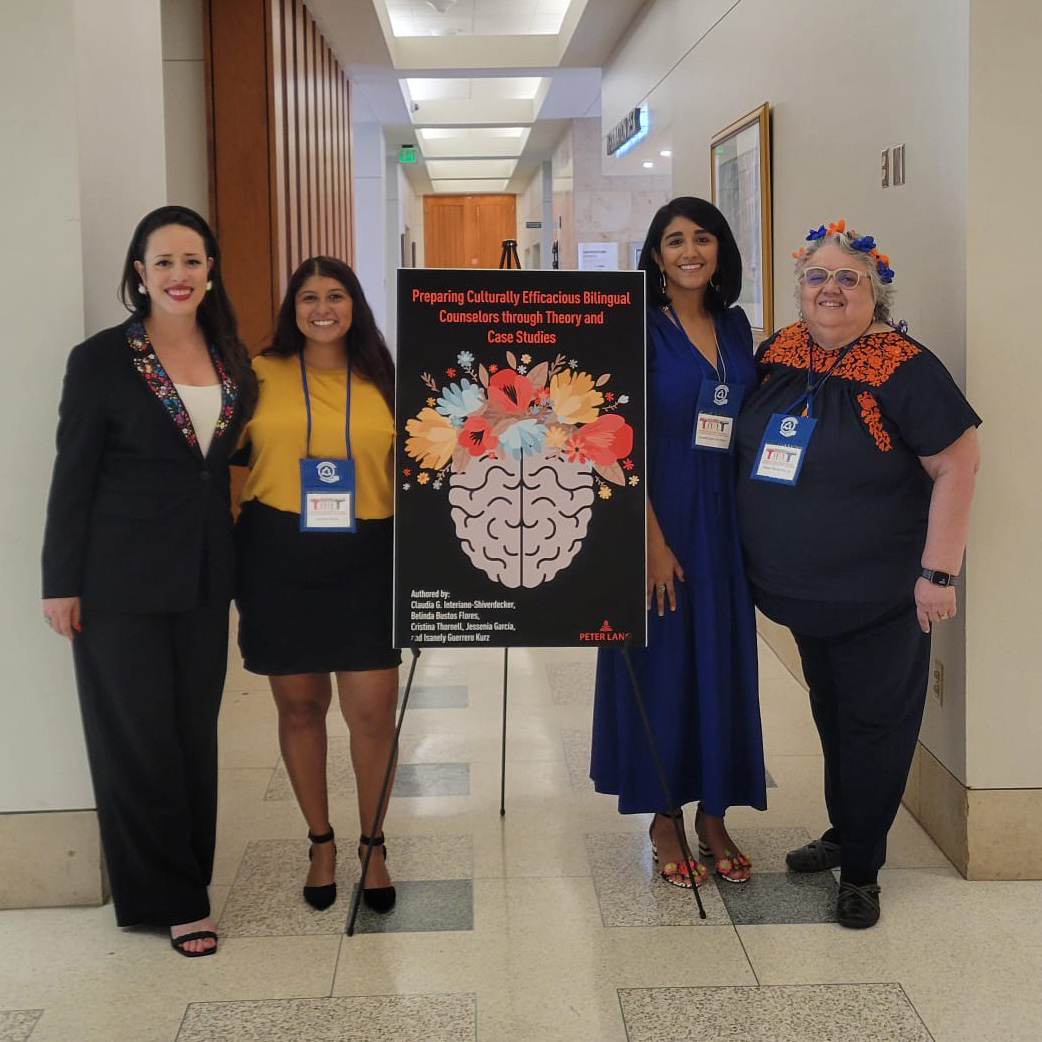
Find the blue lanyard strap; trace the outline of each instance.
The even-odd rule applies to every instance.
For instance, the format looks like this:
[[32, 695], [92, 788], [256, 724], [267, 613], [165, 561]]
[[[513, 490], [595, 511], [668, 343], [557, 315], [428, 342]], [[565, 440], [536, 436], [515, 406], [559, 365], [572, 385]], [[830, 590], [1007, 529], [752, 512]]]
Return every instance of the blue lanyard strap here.
[[790, 407], [789, 412], [804, 402], [806, 403], [806, 413], [808, 417], [812, 416], [812, 408], [814, 398], [827, 381], [836, 371], [849, 351], [861, 340], [860, 335], [840, 350], [831, 367], [820, 375], [816, 382], [814, 376], [813, 351], [815, 346], [808, 330], [807, 336], [808, 356], [806, 393]]
[[[717, 350], [717, 366], [712, 367], [719, 383], [727, 383], [726, 363], [719, 338], [716, 336]], [[682, 333], [695, 354], [709, 364], [705, 357], [691, 340], [678, 317], [672, 305], [668, 304], [667, 309], [673, 321]], [[716, 327], [714, 319], [714, 333]]]
[[[305, 454], [306, 458], [310, 458], [310, 444], [312, 429], [312, 415], [306, 370], [302, 351], [298, 356], [300, 366], [304, 401], [306, 413], [306, 443]], [[346, 389], [345, 431], [346, 459], [352, 459], [350, 439], [351, 389], [352, 366], [348, 359]]]

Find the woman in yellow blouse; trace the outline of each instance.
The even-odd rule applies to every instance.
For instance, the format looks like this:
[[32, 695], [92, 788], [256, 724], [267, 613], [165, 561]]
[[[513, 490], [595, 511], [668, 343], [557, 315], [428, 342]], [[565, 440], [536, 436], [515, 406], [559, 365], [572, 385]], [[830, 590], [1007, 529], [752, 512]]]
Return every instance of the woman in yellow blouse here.
[[[327, 908], [336, 900], [334, 833], [329, 821], [326, 773], [326, 716], [332, 697], [330, 674], [335, 674], [340, 707], [348, 727], [362, 829], [372, 823], [393, 741], [400, 653], [391, 647], [393, 471], [393, 361], [354, 273], [343, 261], [321, 256], [306, 260], [293, 275], [280, 309], [272, 345], [253, 361], [259, 384], [258, 406], [245, 431], [250, 469], [236, 532], [239, 642], [247, 670], [268, 676], [278, 711], [280, 748], [308, 829], [310, 867], [302, 895], [315, 909]], [[370, 841], [375, 847], [363, 885], [364, 903], [378, 911], [390, 911], [396, 898], [388, 873], [382, 828], [372, 837], [360, 836], [359, 858]]]

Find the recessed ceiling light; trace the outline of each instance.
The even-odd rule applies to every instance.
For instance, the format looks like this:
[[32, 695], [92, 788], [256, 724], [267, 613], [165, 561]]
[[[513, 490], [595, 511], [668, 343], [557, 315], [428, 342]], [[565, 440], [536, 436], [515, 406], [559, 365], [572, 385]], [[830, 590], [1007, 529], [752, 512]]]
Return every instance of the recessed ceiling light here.
[[668, 158], [672, 156], [672, 151], [668, 149], [660, 150], [659, 154], [661, 157]]
[[440, 14], [445, 14], [456, 2], [456, 0], [427, 0], [427, 5]]
[[650, 169], [654, 167], [654, 163], [651, 161], [646, 161], [642, 164], [645, 169]]

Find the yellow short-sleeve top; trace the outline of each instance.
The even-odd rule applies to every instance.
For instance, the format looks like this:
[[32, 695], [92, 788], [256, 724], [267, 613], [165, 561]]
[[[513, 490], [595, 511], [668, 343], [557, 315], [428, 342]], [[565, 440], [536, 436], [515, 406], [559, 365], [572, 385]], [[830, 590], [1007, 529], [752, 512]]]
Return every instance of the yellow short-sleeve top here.
[[[257, 500], [276, 509], [300, 514], [300, 460], [306, 456], [307, 421], [298, 356], [258, 355], [252, 362], [260, 386], [257, 407], [243, 434], [243, 443], [250, 443], [250, 470], [241, 501]], [[355, 464], [357, 518], [370, 520], [393, 516], [394, 419], [385, 399], [373, 383], [353, 370], [351, 380], [350, 452]], [[345, 415], [347, 399], [347, 371], [306, 368], [312, 416], [310, 457], [345, 459]]]

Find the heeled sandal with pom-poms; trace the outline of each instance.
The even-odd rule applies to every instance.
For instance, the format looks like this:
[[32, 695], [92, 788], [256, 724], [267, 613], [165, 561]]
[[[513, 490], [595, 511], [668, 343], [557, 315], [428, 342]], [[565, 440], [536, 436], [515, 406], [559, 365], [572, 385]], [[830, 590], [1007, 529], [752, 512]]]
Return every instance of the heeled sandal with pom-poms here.
[[[662, 865], [659, 874], [662, 879], [671, 885], [679, 888], [690, 889], [694, 886], [701, 886], [709, 876], [706, 866], [699, 860], [689, 862], [669, 862]], [[659, 860], [657, 845], [652, 837], [652, 833], [656, 819], [661, 816], [672, 820], [683, 820], [682, 811], [675, 814], [663, 814], [656, 812], [649, 827], [649, 836], [653, 859], [657, 865]]]

